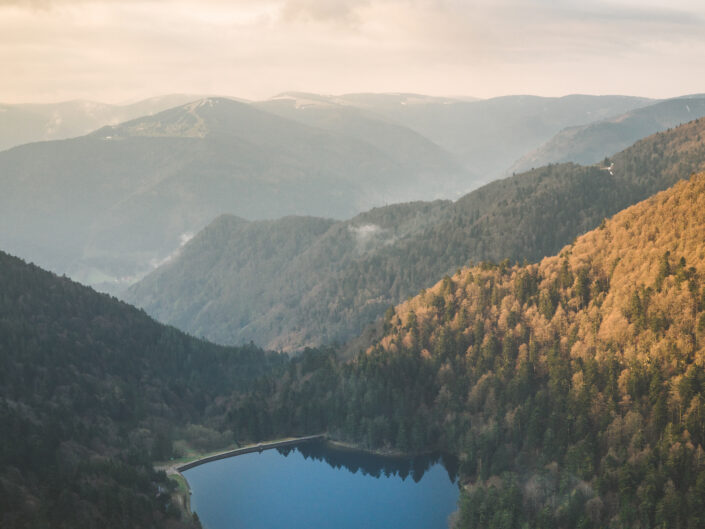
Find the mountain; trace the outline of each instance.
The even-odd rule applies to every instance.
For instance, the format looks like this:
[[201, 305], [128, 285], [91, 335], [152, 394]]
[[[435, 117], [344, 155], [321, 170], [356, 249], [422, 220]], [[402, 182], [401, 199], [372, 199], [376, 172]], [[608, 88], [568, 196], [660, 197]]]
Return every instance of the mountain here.
[[700, 139], [705, 132], [705, 118], [648, 138], [613, 157], [613, 168], [567, 164], [549, 166], [489, 184], [453, 202], [412, 203], [375, 209], [344, 222], [301, 219], [245, 225], [235, 219], [221, 218], [196, 236], [183, 249], [181, 254], [126, 291], [125, 300], [142, 307], [156, 318], [220, 343], [235, 344], [253, 341], [274, 349], [292, 350], [352, 339], [390, 307], [471, 261], [504, 259], [536, 261], [557, 251], [575, 237], [599, 225], [604, 218], [663, 189], [699, 170], [705, 170], [705, 145]]
[[701, 117], [705, 115], [705, 97], [691, 96], [664, 101], [645, 107], [636, 109], [618, 116], [581, 126], [571, 127], [564, 129], [539, 148], [525, 155], [510, 168], [510, 172], [522, 172], [534, 167], [539, 167], [550, 163], [573, 162], [584, 164], [597, 163], [618, 150], [624, 149], [638, 140], [654, 133], [668, 129]]
[[[253, 106], [306, 125], [330, 131], [356, 140], [370, 143], [392, 158], [408, 163], [410, 169], [414, 167], [430, 173], [454, 160], [454, 156], [426, 138], [407, 127], [400, 125], [366, 109], [353, 106], [342, 100], [320, 96], [301, 94], [291, 94], [252, 104]], [[448, 198], [457, 198], [479, 184], [473, 180], [477, 175], [464, 174], [459, 167], [453, 171], [464, 176], [454, 180], [446, 178], [437, 182], [439, 187], [436, 195]]]
[[274, 433], [327, 430], [331, 435], [369, 448], [410, 452], [441, 450], [459, 456], [461, 489], [458, 529], [498, 529], [503, 527], [608, 528], [701, 527], [705, 522], [705, 373], [705, 215], [705, 173], [701, 173], [617, 214], [542, 262], [525, 265], [485, 262], [460, 270], [388, 312], [380, 336], [348, 363], [322, 353], [307, 359], [307, 364], [288, 371], [278, 384], [233, 401], [227, 416], [232, 428], [256, 438], [263, 423]]
[[[171, 258], [187, 239], [219, 215], [230, 212], [252, 220], [299, 213], [344, 218], [376, 205], [440, 193], [444, 182], [462, 178], [462, 171], [456, 163], [431, 145], [432, 157], [422, 150], [400, 149], [404, 156], [398, 159], [369, 142], [295, 122], [229, 99], [210, 98], [114, 126], [106, 127], [81, 138], [25, 145], [0, 153], [0, 244], [11, 251], [83, 282], [111, 290], [131, 283], [162, 262]], [[415, 148], [425, 142], [416, 135], [411, 135]]]
[[[224, 216], [214, 221], [185, 246], [179, 256], [155, 271], [123, 294], [125, 299], [138, 304], [160, 319], [220, 343], [266, 343], [269, 348], [291, 351], [347, 338], [377, 316], [389, 305], [389, 292], [372, 293], [387, 287], [373, 282], [381, 272], [386, 279], [392, 279], [393, 270], [385, 268], [376, 269], [374, 259], [382, 250], [419, 231], [442, 214], [449, 202], [438, 201], [429, 203], [412, 203], [378, 208], [343, 222], [312, 218], [288, 217], [275, 221], [244, 222], [236, 217]], [[358, 269], [365, 262], [365, 270]]]
[[148, 99], [125, 105], [113, 105], [90, 101], [72, 101], [50, 104], [0, 104], [0, 151], [22, 144], [36, 142], [62, 139], [84, 135], [106, 125], [112, 125], [147, 115], [151, 115], [161, 111], [199, 99], [197, 95], [173, 94]]
[[587, 124], [651, 104], [654, 100], [624, 96], [604, 96], [572, 95], [556, 98], [518, 95], [471, 101], [455, 98], [437, 98], [413, 94], [349, 94], [338, 96], [322, 96], [314, 94], [286, 93], [279, 96], [295, 101], [299, 107], [311, 108], [320, 107], [324, 104], [346, 105], [361, 109], [415, 131], [452, 154], [483, 184], [507, 174], [507, 170], [518, 158], [535, 149], [566, 127]]
[[0, 252], [0, 525], [4, 528], [53, 527], [194, 527], [190, 521], [179, 522], [179, 512], [169, 505], [170, 481], [152, 469], [153, 461], [169, 459], [174, 454], [174, 442], [195, 430], [198, 437], [215, 436], [218, 449], [233, 440], [233, 432], [218, 433], [220, 410], [218, 398], [249, 388], [256, 377], [283, 363], [283, 359], [253, 347], [225, 348], [204, 342], [159, 324], [135, 308]]

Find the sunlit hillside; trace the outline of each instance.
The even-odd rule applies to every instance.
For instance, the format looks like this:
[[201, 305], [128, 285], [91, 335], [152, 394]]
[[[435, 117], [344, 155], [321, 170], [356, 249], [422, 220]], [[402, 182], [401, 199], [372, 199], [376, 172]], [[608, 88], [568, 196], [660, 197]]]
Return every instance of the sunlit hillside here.
[[486, 518], [518, 507], [496, 503], [505, 495], [519, 495], [522, 508], [510, 516], [537, 521], [548, 504], [558, 502], [555, 519], [559, 527], [577, 527], [568, 521], [585, 520], [583, 527], [695, 527], [702, 523], [702, 500], [705, 489], [705, 374], [705, 174], [700, 174], [615, 216], [562, 250], [560, 254], [529, 266], [483, 264], [462, 270], [400, 306], [388, 315], [386, 336], [367, 352], [373, 357], [417, 355], [434, 368], [438, 390], [433, 404], [438, 428], [465, 460], [465, 470], [474, 477], [468, 486], [462, 512], [464, 527], [499, 527]]
[[228, 418], [232, 428], [254, 439], [280, 432], [327, 430], [336, 436], [366, 447], [416, 452], [438, 449], [459, 455], [463, 482], [459, 527], [491, 529], [507, 527], [602, 528], [702, 527], [705, 522], [705, 397], [705, 172], [620, 213], [539, 264], [485, 263], [462, 269], [385, 314], [383, 335], [348, 364], [323, 353], [304, 355], [286, 376], [231, 404]]

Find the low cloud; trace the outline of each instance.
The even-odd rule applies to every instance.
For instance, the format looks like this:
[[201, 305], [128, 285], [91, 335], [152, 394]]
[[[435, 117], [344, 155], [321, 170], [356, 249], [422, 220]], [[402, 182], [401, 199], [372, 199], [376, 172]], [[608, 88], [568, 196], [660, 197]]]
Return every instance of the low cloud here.
[[194, 233], [190, 232], [185, 232], [180, 235], [179, 240], [179, 246], [168, 255], [162, 258], [154, 258], [150, 260], [149, 264], [152, 270], [157, 268], [170, 262], [180, 255], [181, 251], [186, 244], [194, 237]]

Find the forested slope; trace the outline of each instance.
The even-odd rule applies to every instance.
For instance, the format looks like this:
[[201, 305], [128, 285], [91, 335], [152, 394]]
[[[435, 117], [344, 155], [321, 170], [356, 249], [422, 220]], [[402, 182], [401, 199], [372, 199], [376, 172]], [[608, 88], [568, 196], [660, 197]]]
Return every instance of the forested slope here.
[[[125, 294], [125, 298], [159, 319], [219, 342], [235, 344], [253, 341], [272, 348], [289, 350], [349, 340], [393, 305], [471, 261], [504, 259], [536, 261], [553, 253], [579, 235], [599, 225], [602, 219], [663, 189], [705, 167], [705, 118], [647, 138], [611, 158], [611, 169], [602, 166], [552, 165], [491, 183], [454, 202], [412, 203], [375, 209], [347, 221], [332, 224], [312, 238], [308, 221], [285, 220], [230, 228], [221, 220], [195, 237], [177, 258], [151, 274]], [[292, 244], [281, 241], [284, 236], [296, 241], [296, 255], [289, 254]], [[250, 234], [257, 231], [257, 252], [252, 252]], [[243, 255], [252, 258], [246, 266], [232, 266], [243, 261]]]
[[534, 528], [695, 528], [705, 524], [705, 371], [705, 174], [700, 174], [620, 213], [539, 264], [520, 265], [486, 263], [463, 269], [387, 313], [383, 336], [349, 364], [322, 353], [310, 354], [291, 366], [285, 378], [262, 385], [249, 397], [233, 401], [229, 417], [233, 426], [255, 438], [276, 431], [312, 431], [326, 428], [335, 435], [372, 447], [395, 447], [402, 450], [445, 449], [460, 456], [464, 485], [458, 527], [471, 528], [529, 527]]
[[152, 469], [152, 461], [170, 458], [176, 432], [192, 423], [219, 425], [219, 398], [248, 388], [254, 379], [284, 360], [253, 347], [225, 348], [194, 339], [170, 327], [160, 325], [135, 308], [0, 252], [0, 483], [0, 526], [8, 529], [18, 527], [88, 528], [135, 527], [185, 527], [191, 523], [179, 521], [179, 511], [169, 504], [169, 481]]

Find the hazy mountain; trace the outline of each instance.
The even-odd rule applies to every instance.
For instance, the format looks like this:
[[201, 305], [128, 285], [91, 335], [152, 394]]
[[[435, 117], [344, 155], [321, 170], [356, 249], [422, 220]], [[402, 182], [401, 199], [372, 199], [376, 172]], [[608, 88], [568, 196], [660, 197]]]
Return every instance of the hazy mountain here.
[[510, 172], [522, 172], [535, 167], [539, 167], [550, 163], [573, 162], [584, 164], [596, 163], [613, 153], [625, 148], [638, 140], [651, 134], [671, 128], [705, 115], [705, 97], [692, 96], [664, 101], [604, 120], [577, 127], [570, 127], [561, 131], [538, 149], [525, 155], [510, 168]]
[[[289, 217], [276, 221], [244, 222], [236, 217], [224, 216], [216, 220], [190, 241], [173, 261], [161, 267], [123, 294], [125, 299], [138, 304], [162, 320], [170, 322], [197, 335], [208, 336], [219, 343], [266, 343], [273, 348], [291, 350], [344, 338], [378, 315], [390, 302], [385, 282], [378, 284], [378, 274], [394, 282], [392, 269], [374, 269], [376, 256], [384, 249], [421, 231], [444, 212], [450, 202], [437, 201], [430, 203], [414, 203], [378, 208], [347, 221], [337, 222], [320, 219]], [[397, 280], [403, 284], [409, 280], [400, 276]], [[362, 262], [370, 270], [359, 270]]]
[[223, 412], [216, 400], [251, 386], [256, 377], [283, 363], [283, 359], [255, 348], [225, 348], [195, 339], [171, 328], [159, 324], [135, 308], [0, 252], [0, 487], [0, 525], [5, 529], [36, 527], [157, 527], [172, 528], [201, 527], [179, 519], [179, 511], [171, 504], [169, 480], [154, 470], [153, 462], [167, 460], [173, 455], [172, 441], [183, 438], [199, 424], [201, 437], [210, 431], [220, 444], [199, 449], [216, 449], [233, 442], [233, 432], [216, 433]]
[[[338, 133], [356, 140], [371, 143], [383, 152], [403, 164], [430, 172], [437, 171], [439, 167], [444, 167], [451, 161], [455, 162], [454, 156], [434, 143], [407, 127], [400, 125], [366, 109], [353, 106], [344, 101], [312, 95], [300, 94], [286, 94], [270, 100], [252, 104], [258, 108], [307, 125]], [[439, 188], [437, 195], [452, 198], [462, 195], [478, 185], [478, 181], [472, 178], [468, 174], [454, 180], [447, 178], [438, 181]]]
[[[582, 233], [597, 226], [606, 217], [705, 167], [705, 144], [697, 139], [705, 130], [705, 120], [701, 119], [665, 133], [656, 134], [613, 156], [612, 174], [606, 167], [584, 167], [572, 164], [554, 165], [491, 183], [454, 202], [414, 203], [375, 209], [345, 222], [332, 223], [303, 219], [244, 225], [236, 219], [221, 218], [189, 242], [179, 256], [132, 287], [124, 296], [159, 319], [221, 343], [240, 343], [252, 340], [273, 348], [291, 349], [350, 339], [392, 305], [472, 260], [537, 260], [556, 251]], [[295, 237], [296, 243], [284, 243]]]
[[413, 94], [349, 94], [336, 96], [295, 93], [281, 94], [297, 102], [301, 107], [316, 107], [323, 103], [354, 106], [414, 130], [454, 155], [473, 175], [479, 175], [483, 184], [505, 174], [508, 167], [523, 155], [535, 149], [565, 127], [585, 124], [600, 120], [651, 104], [653, 100], [638, 97], [573, 95], [555, 98], [519, 95], [472, 101], [450, 98], [437, 98]]
[[454, 161], [415, 134], [400, 135], [393, 143], [413, 142], [412, 147], [399, 148], [404, 157], [396, 158], [372, 143], [282, 118], [246, 104], [220, 98], [211, 98], [118, 125], [104, 128], [81, 138], [25, 145], [0, 153], [0, 244], [13, 252], [59, 272], [65, 272], [83, 282], [108, 287], [131, 282], [171, 256], [194, 233], [222, 213], [233, 213], [252, 220], [291, 214], [345, 218], [376, 205], [442, 194], [443, 183], [462, 178], [462, 171]]
[[116, 124], [143, 116], [152, 114], [199, 99], [202, 96], [179, 94], [173, 94], [148, 99], [125, 105], [113, 105], [90, 101], [72, 101], [50, 104], [0, 104], [0, 151], [14, 146], [32, 142], [62, 139], [84, 135], [103, 126]]

